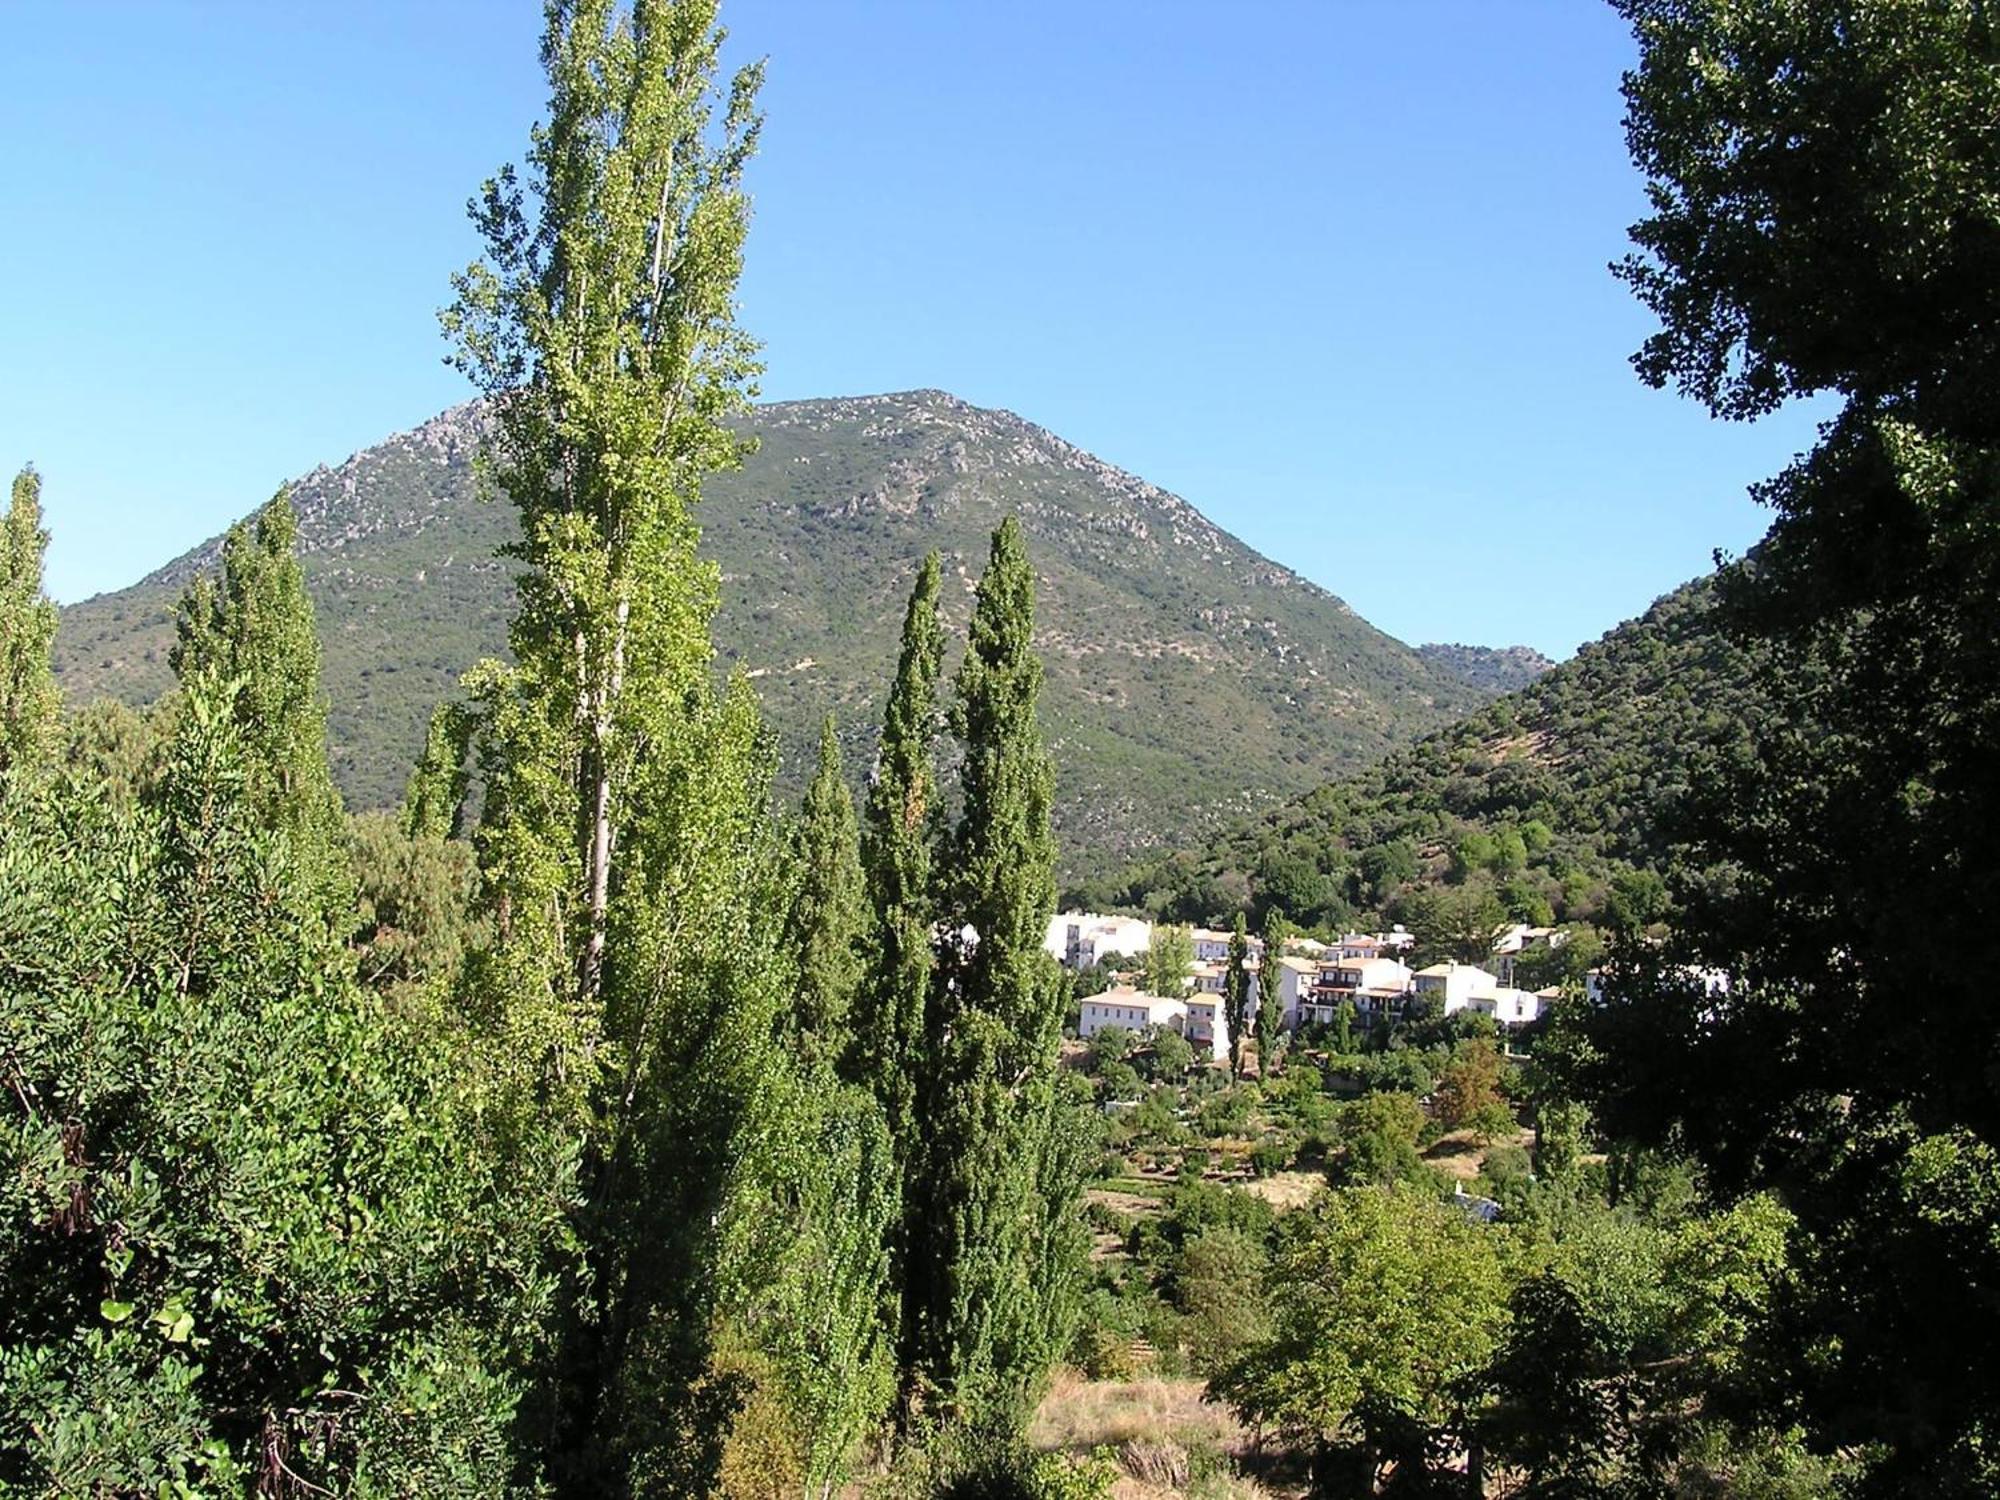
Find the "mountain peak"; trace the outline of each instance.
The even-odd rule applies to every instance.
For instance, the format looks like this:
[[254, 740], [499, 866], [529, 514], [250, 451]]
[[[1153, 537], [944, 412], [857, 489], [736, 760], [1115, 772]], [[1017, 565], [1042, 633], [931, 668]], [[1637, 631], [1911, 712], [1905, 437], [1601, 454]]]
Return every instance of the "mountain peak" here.
[[[796, 785], [820, 717], [837, 711], [852, 772], [865, 773], [915, 564], [936, 548], [966, 587], [946, 591], [947, 623], [962, 631], [991, 530], [1009, 513], [1021, 518], [1040, 580], [1037, 639], [1048, 669], [1044, 721], [1059, 772], [1057, 817], [1071, 869], [1168, 843], [1303, 790], [1481, 702], [1488, 694], [1371, 627], [1331, 594], [1248, 548], [1184, 500], [1018, 416], [934, 389], [762, 404], [745, 417], [759, 448], [741, 470], [711, 478], [700, 510], [704, 553], [720, 564], [723, 604], [714, 629], [722, 664], [752, 673], [785, 755], [784, 788]], [[517, 527], [511, 506], [478, 503], [474, 460], [487, 426], [482, 403], [469, 401], [294, 482], [302, 555], [321, 624], [334, 770], [354, 806], [383, 805], [399, 795], [430, 711], [476, 658], [504, 651], [512, 566], [498, 555]], [[64, 610], [57, 666], [71, 695], [148, 700], [166, 687], [173, 601], [219, 551], [213, 539], [126, 589]]]

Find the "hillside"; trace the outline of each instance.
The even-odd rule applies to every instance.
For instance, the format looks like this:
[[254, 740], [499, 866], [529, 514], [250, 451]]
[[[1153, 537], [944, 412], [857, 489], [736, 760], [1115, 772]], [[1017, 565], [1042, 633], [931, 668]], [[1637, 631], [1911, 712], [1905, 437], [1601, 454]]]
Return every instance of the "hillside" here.
[[1715, 620], [1714, 576], [1686, 584], [1519, 690], [1361, 771], [1336, 780], [1221, 834], [1202, 849], [1149, 860], [1120, 880], [1082, 889], [1098, 904], [1136, 906], [1183, 919], [1210, 921], [1246, 903], [1259, 912], [1273, 903], [1302, 924], [1338, 925], [1380, 912], [1414, 890], [1476, 878], [1490, 882], [1520, 920], [1592, 914], [1609, 877], [1622, 867], [1659, 867], [1669, 854], [1661, 820], [1685, 786], [1692, 758], [1709, 747], [1743, 743], [1767, 711], [1749, 656], [1721, 636]]
[[1536, 680], [1555, 665], [1551, 659], [1531, 647], [1519, 646], [1497, 648], [1457, 643], [1430, 643], [1417, 647], [1419, 654], [1434, 665], [1481, 691], [1497, 695], [1517, 690]]
[[[914, 563], [928, 547], [945, 554], [948, 622], [962, 631], [990, 531], [1009, 510], [1022, 516], [1040, 575], [1039, 638], [1049, 670], [1044, 722], [1058, 765], [1058, 818], [1069, 872], [1101, 870], [1150, 848], [1171, 847], [1342, 774], [1469, 710], [1490, 695], [1370, 626], [1337, 598], [1244, 546], [1183, 501], [1012, 415], [931, 391], [766, 405], [753, 414], [760, 449], [741, 472], [716, 478], [703, 504], [704, 550], [723, 570], [720, 653], [755, 676], [785, 756], [788, 790], [823, 711], [836, 710], [853, 775], [864, 776]], [[512, 594], [497, 552], [515, 531], [511, 508], [477, 499], [472, 461], [481, 435], [480, 408], [468, 404], [294, 483], [305, 565], [320, 617], [335, 772], [352, 806], [385, 805], [399, 796], [427, 714], [474, 658], [502, 650]], [[149, 701], [167, 687], [172, 605], [191, 577], [217, 556], [212, 540], [130, 587], [64, 609], [57, 668], [70, 696]]]

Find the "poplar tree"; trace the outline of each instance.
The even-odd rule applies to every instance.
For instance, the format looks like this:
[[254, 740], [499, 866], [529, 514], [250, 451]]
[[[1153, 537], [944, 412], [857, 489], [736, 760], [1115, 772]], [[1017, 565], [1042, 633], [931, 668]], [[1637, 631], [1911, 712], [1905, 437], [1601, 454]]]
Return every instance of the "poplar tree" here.
[[50, 651], [57, 623], [56, 607], [43, 593], [43, 559], [49, 537], [40, 524], [40, 475], [28, 466], [13, 481], [10, 505], [0, 532], [0, 776], [39, 760], [55, 727], [60, 701], [50, 665]]
[[477, 727], [477, 718], [465, 704], [447, 702], [436, 707], [427, 725], [425, 742], [409, 782], [398, 819], [402, 834], [412, 839], [451, 839], [461, 835], [469, 778], [467, 764], [471, 739]]
[[837, 1057], [844, 1048], [855, 990], [860, 978], [859, 942], [865, 917], [858, 834], [852, 801], [843, 776], [833, 717], [823, 721], [817, 768], [788, 841], [794, 883], [786, 915], [785, 940], [797, 963], [798, 977], [787, 1025], [793, 1045], [817, 1056]]
[[[1232, 1079], [1241, 1079], [1242, 1058], [1248, 1019], [1250, 978], [1248, 969], [1249, 947], [1245, 918], [1239, 911], [1229, 947], [1225, 988], [1224, 1011], [1229, 1043], [1229, 1060]], [[1270, 955], [1267, 949], [1264, 963], [1269, 964]]]
[[519, 604], [510, 637], [514, 660], [475, 671], [486, 804], [478, 840], [497, 941], [475, 968], [475, 1008], [490, 1021], [509, 1137], [544, 1201], [569, 1204], [576, 1254], [553, 1357], [526, 1421], [543, 1479], [560, 1489], [610, 1495], [707, 1492], [712, 1486], [741, 1385], [712, 1366], [712, 1333], [751, 1273], [734, 1254], [773, 1142], [772, 1040], [783, 983], [781, 854], [767, 812], [772, 762], [748, 684], [715, 690], [709, 632], [719, 588], [715, 567], [699, 558], [695, 508], [705, 476], [740, 462], [747, 443], [728, 423], [749, 398], [756, 349], [733, 319], [749, 209], [740, 174], [756, 143], [758, 66], [720, 83], [715, 0], [552, 0], [541, 53], [551, 95], [522, 180], [503, 169], [472, 205], [488, 256], [455, 279], [456, 300], [443, 316], [461, 367], [489, 393], [496, 421], [491, 474], [521, 513]]
[[1267, 914], [1263, 929], [1263, 956], [1259, 974], [1259, 1005], [1256, 1021], [1260, 1078], [1268, 1080], [1272, 1075], [1283, 1020], [1281, 986], [1283, 970], [1279, 960], [1282, 948], [1284, 925], [1283, 920], [1275, 908]]
[[354, 891], [347, 849], [345, 815], [327, 758], [326, 705], [320, 691], [320, 651], [313, 608], [296, 554], [298, 522], [287, 492], [281, 490], [255, 517], [232, 528], [224, 540], [220, 578], [198, 577], [180, 603], [170, 663], [183, 682], [205, 675], [235, 686], [229, 702], [245, 747], [245, 794], [259, 822], [287, 837], [303, 889], [308, 891], [329, 936], [344, 938], [353, 915]]
[[1074, 1203], [1082, 1168], [1072, 1110], [1057, 1081], [1063, 994], [1058, 972], [1041, 945], [1055, 902], [1055, 848], [1049, 820], [1054, 778], [1036, 718], [1042, 670], [1032, 646], [1034, 577], [1018, 522], [1010, 518], [998, 529], [978, 590], [951, 720], [963, 747], [962, 813], [951, 837], [943, 947], [926, 1022], [926, 1077], [915, 1188], [919, 1241], [909, 1258], [918, 1378], [938, 1417], [977, 1431], [1004, 1434], [1018, 1430], [1034, 1386], [1066, 1337], [1075, 1244]]

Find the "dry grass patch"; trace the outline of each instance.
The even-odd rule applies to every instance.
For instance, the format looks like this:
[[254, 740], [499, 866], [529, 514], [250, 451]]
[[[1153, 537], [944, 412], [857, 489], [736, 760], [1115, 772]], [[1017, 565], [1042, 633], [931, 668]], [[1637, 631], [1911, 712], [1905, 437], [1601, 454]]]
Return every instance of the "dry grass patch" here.
[[1029, 1442], [1041, 1450], [1086, 1453], [1102, 1448], [1121, 1449], [1124, 1445], [1171, 1442], [1183, 1450], [1199, 1446], [1236, 1452], [1245, 1444], [1245, 1431], [1226, 1407], [1203, 1401], [1204, 1384], [1200, 1380], [1145, 1377], [1124, 1381], [1090, 1381], [1074, 1371], [1059, 1371], [1029, 1430]]
[[1440, 1137], [1423, 1155], [1427, 1163], [1459, 1181], [1469, 1182], [1481, 1174], [1489, 1152], [1502, 1146], [1517, 1145], [1524, 1149], [1532, 1149], [1533, 1131], [1523, 1128], [1512, 1134], [1481, 1144], [1471, 1133], [1463, 1131], [1453, 1132]]
[[1276, 1211], [1283, 1212], [1304, 1206], [1325, 1183], [1325, 1177], [1319, 1172], [1285, 1171], [1245, 1183], [1243, 1189], [1266, 1200]]
[[1084, 1196], [1087, 1203], [1101, 1204], [1120, 1213], [1137, 1216], [1156, 1215], [1161, 1211], [1159, 1195], [1130, 1193], [1111, 1187], [1094, 1186], [1086, 1189]]

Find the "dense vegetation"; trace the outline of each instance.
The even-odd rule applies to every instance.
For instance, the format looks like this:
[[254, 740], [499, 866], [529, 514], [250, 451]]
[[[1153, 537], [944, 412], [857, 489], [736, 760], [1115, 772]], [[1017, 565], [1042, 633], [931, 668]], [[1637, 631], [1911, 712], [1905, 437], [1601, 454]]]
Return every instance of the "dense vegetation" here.
[[[0, 523], [0, 1492], [29, 1495], [813, 1496], [1105, 1498], [1121, 1470], [1157, 1490], [1607, 1500], [1646, 1496], [1984, 1497], [2000, 1490], [2000, 1032], [1991, 1013], [2000, 747], [2000, 440], [1992, 402], [2000, 34], [1971, 0], [1619, 0], [1639, 35], [1627, 130], [1653, 191], [1625, 276], [1662, 321], [1637, 366], [1734, 418], [1816, 391], [1843, 403], [1815, 450], [1769, 484], [1770, 541], [1486, 712], [1128, 889], [1164, 912], [1234, 917], [1222, 1002], [1233, 1044], [1212, 1063], [1171, 1027], [1063, 1039], [1077, 991], [1040, 949], [1058, 878], [1033, 525], [1002, 517], [967, 588], [963, 654], [948, 662], [953, 566], [911, 553], [860, 813], [831, 716], [795, 812], [773, 813], [777, 761], [749, 671], [715, 671], [723, 581], [696, 520], [708, 480], [742, 462], [755, 347], [734, 322], [760, 72], [721, 81], [713, 0], [580, 0], [548, 8], [548, 119], [473, 207], [486, 247], [444, 318], [461, 367], [486, 390], [492, 481], [517, 514], [509, 644], [428, 715], [398, 811], [348, 815], [330, 763], [320, 638], [289, 494], [232, 531], [177, 604], [157, 703], [66, 705], [55, 685], [38, 474], [22, 471]], [[1362, 1030], [1352, 1009], [1280, 1037], [1268, 963], [1253, 1026], [1249, 935], [1386, 908], [1417, 918], [1427, 946], [1476, 955], [1498, 916], [1588, 918], [1605, 986], [1517, 1032], [1417, 997]], [[1048, 1382], [1063, 1361], [1097, 1387], [1197, 1381], [1219, 1441], [1068, 1441]], [[1188, 932], [1163, 925], [1141, 977], [1171, 995], [1187, 982]]]
[[[723, 660], [751, 672], [780, 747], [779, 788], [796, 796], [810, 774], [822, 715], [836, 712], [851, 786], [866, 779], [883, 702], [882, 660], [893, 654], [913, 557], [938, 549], [949, 580], [940, 597], [951, 636], [962, 642], [986, 539], [1006, 514], [1017, 515], [1035, 550], [1047, 681], [1045, 716], [1057, 769], [1057, 820], [1066, 875], [1096, 870], [1303, 791], [1473, 707], [1499, 689], [1471, 685], [1367, 625], [1338, 600], [1220, 531], [1191, 506], [1015, 417], [933, 392], [762, 405], [731, 422], [758, 444], [741, 466], [704, 482], [703, 547], [722, 573], [715, 639]], [[474, 457], [491, 421], [477, 405], [459, 408], [293, 484], [307, 577], [324, 634], [334, 773], [351, 806], [385, 808], [399, 798], [431, 708], [474, 661], [503, 649], [510, 610], [510, 565], [496, 554], [519, 536], [513, 507], [480, 502]], [[211, 542], [127, 589], [65, 608], [57, 675], [74, 698], [111, 695], [141, 707], [167, 688], [173, 600], [218, 554]]]
[[1277, 911], [1299, 924], [1330, 928], [1395, 914], [1430, 919], [1436, 902], [1461, 907], [1460, 924], [1602, 920], [1615, 878], [1631, 869], [1665, 871], [1676, 858], [1671, 812], [1685, 798], [1695, 766], [1709, 756], [1741, 751], [1774, 716], [1757, 644], [1730, 640], [1716, 620], [1716, 578], [1684, 586], [1535, 681], [1460, 722], [1218, 837], [1201, 852], [1150, 860], [1118, 880], [1083, 884], [1080, 898], [1138, 907], [1179, 920], [1219, 922], [1232, 910]]
[[[543, 55], [552, 94], [525, 173], [496, 176], [474, 210], [488, 246], [445, 317], [463, 368], [492, 393], [494, 480], [521, 515], [510, 659], [481, 662], [432, 721], [399, 815], [346, 818], [328, 766], [320, 649], [287, 494], [231, 533], [179, 604], [171, 693], [147, 716], [106, 704], [63, 721], [53, 679], [36, 474], [15, 483], [0, 574], [0, 1066], [7, 1116], [0, 1184], [0, 1486], [15, 1494], [832, 1494], [866, 1449], [926, 1483], [1062, 1485], [1019, 1450], [1021, 1427], [1073, 1321], [1086, 1132], [1056, 1067], [1063, 988], [1039, 942], [1054, 901], [1051, 770], [1039, 722], [1034, 573], [1017, 523], [994, 531], [943, 727], [938, 564], [923, 567], [885, 734], [919, 788], [950, 762], [949, 795], [870, 800], [870, 867], [899, 839], [901, 883], [864, 886], [859, 831], [830, 737], [797, 819], [770, 815], [773, 757], [745, 676], [716, 677], [709, 634], [719, 591], [693, 516], [703, 477], [740, 459], [739, 412], [756, 353], [731, 312], [748, 214], [740, 174], [756, 138], [756, 70], [719, 86], [712, 4], [552, 7]], [[893, 1070], [878, 1068], [870, 999], [895, 993], [902, 1032]], [[884, 935], [915, 932], [915, 964]]]

